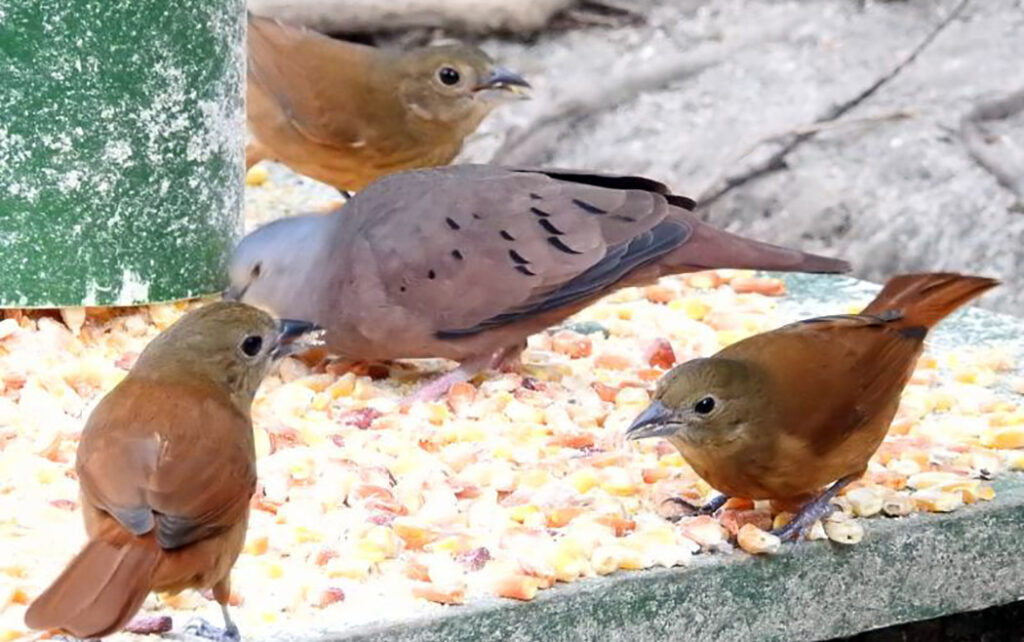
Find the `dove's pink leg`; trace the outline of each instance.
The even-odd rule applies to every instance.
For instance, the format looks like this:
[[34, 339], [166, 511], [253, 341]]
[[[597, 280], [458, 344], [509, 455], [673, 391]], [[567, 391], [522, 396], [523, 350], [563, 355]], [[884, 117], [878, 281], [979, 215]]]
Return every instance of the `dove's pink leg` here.
[[454, 384], [469, 380], [484, 370], [504, 369], [514, 367], [524, 346], [515, 346], [510, 348], [503, 348], [488, 356], [476, 357], [463, 361], [457, 368], [441, 376], [426, 384], [403, 400], [403, 406], [416, 401], [434, 401], [445, 395]]

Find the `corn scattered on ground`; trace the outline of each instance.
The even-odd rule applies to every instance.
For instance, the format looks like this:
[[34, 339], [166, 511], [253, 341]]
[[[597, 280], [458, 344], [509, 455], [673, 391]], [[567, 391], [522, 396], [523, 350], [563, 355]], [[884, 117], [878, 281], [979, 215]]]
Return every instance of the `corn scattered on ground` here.
[[[502, 374], [454, 387], [446, 399], [399, 411], [399, 398], [424, 380], [412, 368], [395, 366], [392, 378], [379, 380], [330, 368], [314, 370], [291, 358], [266, 380], [254, 404], [260, 479], [246, 545], [233, 574], [235, 618], [243, 631], [284, 626], [290, 621], [339, 625], [471, 601], [487, 594], [527, 601], [556, 583], [628, 569], [686, 564], [692, 555], [740, 549], [763, 555], [779, 550], [776, 539], [765, 532], [786, 522], [792, 515], [773, 512], [768, 502], [730, 501], [719, 517], [685, 517], [673, 525], [670, 496], [700, 503], [714, 495], [668, 443], [656, 439], [628, 445], [621, 436], [663, 372], [677, 362], [713, 353], [728, 343], [784, 322], [775, 309], [782, 282], [741, 272], [719, 271], [666, 279], [648, 288], [623, 290], [592, 306], [561, 328], [532, 337], [523, 358], [524, 374]], [[126, 373], [145, 344], [196, 303], [120, 311], [88, 310], [70, 315], [74, 333], [60, 316], [29, 315], [0, 321], [0, 639], [14, 639], [28, 633], [21, 622], [26, 606], [58, 573], [83, 542], [73, 465], [79, 432], [93, 405]], [[875, 516], [951, 510], [994, 497], [986, 480], [1008, 468], [1024, 468], [1024, 408], [993, 390], [1013, 366], [997, 351], [964, 348], [939, 356], [926, 353], [906, 391], [896, 422], [865, 476], [837, 499], [843, 511], [810, 533], [854, 546]], [[178, 628], [197, 612], [218, 622], [215, 605], [193, 591], [170, 598], [150, 597], [144, 609], [174, 616]], [[939, 367], [950, 369], [952, 377], [939, 377]]]

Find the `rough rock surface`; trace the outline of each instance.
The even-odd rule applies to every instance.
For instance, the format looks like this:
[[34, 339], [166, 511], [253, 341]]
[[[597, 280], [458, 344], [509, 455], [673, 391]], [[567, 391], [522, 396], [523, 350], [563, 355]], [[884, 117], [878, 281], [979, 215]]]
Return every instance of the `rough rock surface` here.
[[[647, 17], [646, 25], [552, 31], [527, 42], [491, 39], [482, 45], [505, 65], [523, 72], [535, 86], [535, 100], [498, 109], [469, 143], [461, 160], [488, 161], [518, 129], [527, 128], [555, 105], [582, 98], [582, 105], [568, 105], [585, 114], [593, 100], [616, 94], [616, 99], [583, 117], [557, 121], [532, 149], [502, 150], [498, 157], [522, 163], [641, 173], [665, 181], [682, 193], [700, 196], [772, 155], [793, 136], [769, 139], [804, 128], [845, 102], [854, 103], [840, 118], [847, 125], [826, 128], [793, 149], [785, 158], [786, 167], [743, 183], [706, 207], [703, 214], [718, 224], [768, 240], [838, 254], [854, 262], [856, 276], [880, 282], [895, 271], [950, 269], [1001, 277], [1007, 284], [984, 299], [983, 306], [1024, 315], [1024, 214], [1018, 197], [971, 157], [960, 136], [960, 120], [980, 102], [1002, 97], [1024, 87], [1024, 4], [1019, 0], [811, 0], [783, 2], [767, 0], [636, 0], [627, 6]], [[984, 126], [1004, 147], [1024, 149], [1024, 112]], [[658, 84], [641, 79], [653, 69], [676, 59], [698, 65], [679, 65], [678, 81]], [[919, 46], [919, 54], [863, 101], [853, 99], [898, 67]], [[622, 90], [632, 79], [649, 86], [642, 91]]]

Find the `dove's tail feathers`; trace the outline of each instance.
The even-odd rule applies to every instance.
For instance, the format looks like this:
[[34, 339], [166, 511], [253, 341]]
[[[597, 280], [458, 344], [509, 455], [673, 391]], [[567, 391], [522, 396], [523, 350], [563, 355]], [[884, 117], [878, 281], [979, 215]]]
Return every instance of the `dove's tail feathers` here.
[[767, 270], [789, 272], [826, 273], [844, 273], [850, 271], [850, 266], [846, 261], [803, 252], [750, 239], [727, 232], [693, 219], [694, 230], [691, 237], [667, 256], [664, 261], [667, 273], [722, 268]]
[[152, 538], [136, 538], [125, 545], [118, 547], [99, 540], [92, 540], [85, 546], [47, 590], [32, 603], [25, 616], [26, 625], [34, 629], [60, 629], [82, 639], [103, 637], [119, 630], [134, 616], [151, 590], [153, 579], [161, 558], [161, 551]]
[[947, 316], [971, 300], [999, 284], [997, 280], [985, 277], [967, 276], [954, 273], [921, 273], [901, 275], [891, 278], [877, 296], [864, 310], [863, 314], [880, 315], [898, 313], [900, 317], [895, 321], [902, 326], [910, 328], [917, 327], [930, 328]]

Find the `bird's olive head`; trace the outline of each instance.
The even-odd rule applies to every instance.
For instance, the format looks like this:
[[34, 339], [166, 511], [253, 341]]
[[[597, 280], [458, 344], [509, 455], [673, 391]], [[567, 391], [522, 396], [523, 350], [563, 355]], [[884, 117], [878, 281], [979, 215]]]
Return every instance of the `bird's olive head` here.
[[764, 398], [764, 382], [759, 372], [744, 362], [727, 358], [713, 357], [692, 360], [675, 367], [660, 382], [650, 405], [635, 419], [626, 432], [627, 439], [632, 440], [654, 437], [667, 437], [695, 447], [733, 438], [764, 410], [757, 402]]
[[472, 130], [495, 105], [503, 101], [527, 97], [526, 90], [531, 86], [520, 75], [496, 65], [488, 55], [478, 48], [460, 44], [443, 44], [416, 49], [405, 54], [401, 62], [402, 76], [400, 91], [409, 110], [420, 119]]
[[181, 318], [157, 337], [144, 349], [132, 370], [132, 375], [138, 377], [169, 378], [186, 381], [207, 381], [224, 388], [241, 408], [247, 409], [270, 364], [276, 359], [317, 344], [321, 330], [313, 323], [288, 319], [276, 320], [266, 313], [249, 305], [235, 302], [216, 302], [193, 311]]

